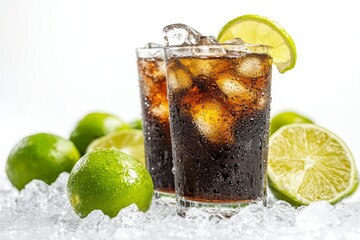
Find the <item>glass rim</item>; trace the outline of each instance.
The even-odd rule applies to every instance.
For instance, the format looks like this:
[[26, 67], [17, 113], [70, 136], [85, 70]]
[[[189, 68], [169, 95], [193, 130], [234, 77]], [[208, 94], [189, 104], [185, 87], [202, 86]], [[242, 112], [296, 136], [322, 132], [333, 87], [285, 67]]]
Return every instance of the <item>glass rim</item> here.
[[[195, 55], [197, 55], [201, 56], [202, 55], [206, 56], [209, 55], [216, 53], [216, 50], [219, 50], [219, 46], [224, 48], [225, 50], [229, 51], [249, 53], [266, 54], [272, 57], [274, 48], [272, 46], [261, 44], [250, 44], [222, 43], [218, 43], [220, 44], [216, 44], [182, 45], [178, 45], [168, 46], [164, 47], [165, 51], [165, 55], [174, 54], [177, 52], [182, 52], [190, 51], [198, 49], [201, 50], [203, 47], [203, 49], [210, 48], [209, 52], [203, 54], [200, 52]], [[215, 55], [228, 55], [225, 53], [219, 53], [219, 52]]]
[[143, 59], [150, 58], [160, 58], [160, 59], [164, 58], [165, 52], [165, 48], [163, 47], [152, 47], [154, 48], [138, 47], [140, 48], [136, 48], [136, 54], [138, 58], [145, 58]]
[[145, 50], [143, 51], [150, 50], [160, 50], [165, 48], [165, 46], [163, 47], [153, 47], [149, 48], [145, 47], [140, 47], [136, 48], [136, 51], [140, 51]]
[[250, 44], [246, 43], [242, 44], [230, 43], [220, 43], [218, 44], [202, 44], [176, 45], [165, 46], [162, 48], [167, 49], [172, 49], [177, 48], [181, 49], [192, 48], [204, 47], [215, 46], [234, 46], [245, 47], [258, 48], [262, 48], [270, 50], [274, 49], [273, 48], [272, 46], [263, 44]]

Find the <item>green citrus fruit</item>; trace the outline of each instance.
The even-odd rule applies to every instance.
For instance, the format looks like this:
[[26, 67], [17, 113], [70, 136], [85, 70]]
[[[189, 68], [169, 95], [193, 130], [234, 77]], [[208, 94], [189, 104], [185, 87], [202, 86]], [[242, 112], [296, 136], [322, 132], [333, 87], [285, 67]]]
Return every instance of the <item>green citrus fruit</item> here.
[[296, 123], [313, 123], [313, 121], [306, 117], [300, 114], [295, 112], [287, 111], [288, 112], [283, 112], [278, 114], [271, 119], [270, 126], [270, 133], [271, 135], [276, 131], [283, 126]]
[[326, 201], [330, 203], [335, 203], [352, 194], [357, 187], [358, 183], [357, 173], [354, 159], [349, 149], [343, 141], [333, 133], [326, 129], [313, 124], [305, 123], [287, 125], [281, 128], [271, 136], [269, 143], [268, 175], [269, 181], [269, 186], [278, 198], [289, 202], [294, 205], [307, 205], [313, 202], [320, 201]]
[[69, 172], [80, 157], [79, 153], [74, 144], [70, 141], [55, 135], [46, 133], [41, 133], [29, 136], [24, 138], [19, 142], [16, 145], [12, 150], [7, 160], [6, 169], [7, 176], [13, 185], [20, 190], [28, 183], [34, 179], [42, 180], [48, 184], [54, 182], [57, 178], [59, 174], [65, 171]]
[[143, 165], [128, 155], [120, 151], [106, 149], [108, 150], [100, 150], [88, 153], [81, 158], [74, 167], [70, 174], [67, 187], [70, 202], [76, 213], [81, 217], [86, 217], [92, 210], [101, 210], [105, 214], [111, 217], [115, 217], [120, 210], [132, 204], [136, 204], [140, 211], [146, 211], [149, 209], [153, 194], [154, 188], [151, 176]]
[[143, 130], [142, 129], [142, 120], [140, 119], [136, 119], [134, 120], [129, 123], [129, 127], [133, 129]]
[[217, 40], [222, 43], [235, 38], [241, 38], [246, 44], [254, 44], [267, 45], [273, 48], [272, 52], [273, 62], [277, 67], [280, 73], [283, 73], [291, 69], [295, 66], [297, 57], [295, 44], [291, 37], [284, 28], [274, 21], [265, 17], [257, 15], [245, 15], [236, 18], [228, 22], [220, 31]]
[[112, 149], [119, 150], [126, 153], [145, 165], [144, 141], [143, 132], [137, 129], [125, 129], [118, 131], [114, 132], [102, 137], [95, 140], [88, 146], [87, 152], [95, 151], [99, 149]]
[[86, 150], [88, 146], [93, 140], [106, 135], [117, 130], [129, 128], [127, 124], [119, 118], [113, 115], [106, 113], [101, 113], [96, 112], [87, 114], [84, 118], [79, 121], [74, 129], [71, 134], [70, 139], [76, 146], [82, 155], [85, 154]]

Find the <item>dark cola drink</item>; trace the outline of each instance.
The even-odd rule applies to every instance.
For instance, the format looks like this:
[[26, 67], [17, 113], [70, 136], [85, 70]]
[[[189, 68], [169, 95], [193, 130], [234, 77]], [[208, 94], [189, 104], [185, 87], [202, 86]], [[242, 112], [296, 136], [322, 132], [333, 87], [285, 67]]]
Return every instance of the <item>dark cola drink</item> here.
[[224, 206], [232, 208], [257, 201], [265, 201], [266, 193], [266, 173], [268, 145], [272, 59], [268, 53], [268, 48], [264, 46], [244, 46], [230, 45], [198, 46], [190, 46], [170, 47], [166, 49], [168, 88], [168, 96], [170, 108], [170, 121], [174, 163], [178, 213], [182, 216], [189, 207], [208, 207], [212, 209]]
[[169, 123], [169, 108], [166, 94], [167, 92], [164, 57], [164, 51], [162, 47], [137, 48], [139, 80], [142, 109], [143, 128], [145, 143], [145, 155], [147, 168], [152, 177], [155, 188], [155, 192], [157, 196], [166, 195], [170, 196], [174, 194], [174, 177], [172, 171], [173, 167]]

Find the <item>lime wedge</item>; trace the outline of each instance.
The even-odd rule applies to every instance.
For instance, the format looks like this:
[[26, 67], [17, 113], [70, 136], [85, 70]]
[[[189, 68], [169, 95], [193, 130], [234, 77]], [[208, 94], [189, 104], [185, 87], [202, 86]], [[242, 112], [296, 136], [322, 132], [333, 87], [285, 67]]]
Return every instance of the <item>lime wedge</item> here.
[[141, 130], [135, 129], [126, 129], [117, 131], [97, 139], [92, 142], [87, 149], [87, 152], [90, 152], [101, 149], [112, 149], [119, 150], [126, 153], [145, 165], [144, 141], [143, 134]]
[[268, 176], [269, 180], [269, 185], [275, 196], [280, 199], [285, 200], [295, 205], [307, 205], [316, 201], [326, 201], [330, 203], [335, 203], [354, 192], [358, 183], [356, 169], [354, 159], [349, 149], [342, 140], [328, 130], [313, 124], [305, 123], [293, 124], [282, 127], [271, 136], [269, 144]]
[[241, 38], [245, 43], [267, 45], [273, 47], [272, 55], [274, 64], [278, 69], [281, 74], [293, 68], [296, 62], [296, 48], [291, 36], [287, 33], [285, 29], [275, 22], [265, 17], [256, 15], [245, 15], [236, 18], [228, 22], [220, 31], [217, 40], [222, 43], [235, 38]]

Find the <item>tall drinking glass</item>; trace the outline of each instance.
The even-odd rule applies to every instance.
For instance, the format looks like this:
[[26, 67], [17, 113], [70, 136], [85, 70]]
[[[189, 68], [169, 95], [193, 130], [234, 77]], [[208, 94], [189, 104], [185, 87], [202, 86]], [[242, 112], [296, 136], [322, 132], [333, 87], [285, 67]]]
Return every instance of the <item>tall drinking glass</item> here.
[[179, 215], [185, 215], [188, 207], [198, 207], [213, 213], [232, 214], [237, 211], [239, 207], [251, 203], [266, 200], [266, 172], [268, 147], [272, 59], [269, 54], [270, 47], [257, 45], [238, 45], [234, 44], [222, 45], [208, 45], [169, 46], [165, 50], [168, 87], [168, 97], [170, 109], [170, 128], [174, 160], [177, 209]]
[[166, 93], [167, 89], [166, 82], [164, 56], [164, 49], [161, 47], [151, 47], [151, 45], [145, 48], [137, 48], [137, 58], [139, 78], [140, 91], [142, 107], [142, 114], [143, 128], [145, 143], [145, 155], [147, 168], [151, 175], [154, 183], [156, 196], [174, 196], [174, 179], [172, 171], [173, 167], [169, 123], [169, 108]]

